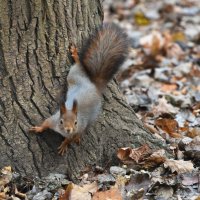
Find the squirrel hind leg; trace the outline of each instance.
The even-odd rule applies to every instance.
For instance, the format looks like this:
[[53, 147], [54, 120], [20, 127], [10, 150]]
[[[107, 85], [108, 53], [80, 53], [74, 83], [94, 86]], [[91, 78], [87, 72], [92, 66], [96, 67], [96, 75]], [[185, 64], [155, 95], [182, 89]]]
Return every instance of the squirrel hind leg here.
[[78, 50], [74, 45], [71, 45], [70, 48], [71, 55], [73, 59], [75, 62], [76, 63], [80, 63], [79, 59]]

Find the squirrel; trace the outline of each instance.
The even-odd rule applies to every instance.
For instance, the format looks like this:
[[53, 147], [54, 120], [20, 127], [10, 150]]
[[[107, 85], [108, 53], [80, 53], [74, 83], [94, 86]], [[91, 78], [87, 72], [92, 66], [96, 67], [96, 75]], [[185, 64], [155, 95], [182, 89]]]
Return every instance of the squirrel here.
[[44, 121], [41, 125], [30, 128], [30, 131], [40, 133], [47, 129], [52, 129], [66, 138], [64, 140], [58, 148], [58, 153], [62, 156], [65, 152], [67, 147], [71, 142], [80, 143], [80, 137], [86, 130], [97, 118], [101, 108], [101, 100], [102, 94], [108, 83], [119, 69], [126, 58], [128, 54], [129, 43], [127, 35], [117, 26], [113, 24], [105, 24], [96, 29], [96, 30], [88, 39], [78, 54], [77, 47], [76, 49], [73, 45], [70, 50], [75, 63], [70, 69], [67, 78], [68, 90], [66, 94], [66, 101], [60, 105], [60, 109], [53, 115]]

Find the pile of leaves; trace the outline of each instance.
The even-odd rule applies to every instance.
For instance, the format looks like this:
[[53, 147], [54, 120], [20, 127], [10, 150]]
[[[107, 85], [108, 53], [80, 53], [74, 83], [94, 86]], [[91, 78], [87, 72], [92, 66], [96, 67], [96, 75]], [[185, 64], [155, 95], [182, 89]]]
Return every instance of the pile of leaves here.
[[174, 199], [187, 199], [190, 197], [198, 198], [199, 173], [196, 167], [196, 170], [191, 161], [177, 160], [167, 158], [163, 149], [152, 152], [147, 145], [142, 145], [144, 146], [135, 149], [127, 148], [122, 148], [118, 150], [117, 157], [124, 163], [121, 167], [117, 166], [113, 166], [106, 170], [98, 166], [85, 169], [80, 178], [80, 182], [78, 185], [68, 181], [64, 175], [60, 174], [50, 174], [49, 176], [42, 179], [36, 178], [31, 180], [20, 176], [13, 172], [9, 166], [2, 169], [0, 179], [0, 199], [11, 199], [15, 200], [24, 199], [43, 200], [47, 199], [72, 200], [119, 200], [152, 199], [156, 198], [167, 199], [169, 198]]

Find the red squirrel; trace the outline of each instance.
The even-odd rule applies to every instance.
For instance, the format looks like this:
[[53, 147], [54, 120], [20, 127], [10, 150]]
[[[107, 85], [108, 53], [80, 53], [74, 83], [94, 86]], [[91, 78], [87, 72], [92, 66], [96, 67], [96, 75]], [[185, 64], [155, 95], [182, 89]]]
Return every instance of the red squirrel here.
[[128, 48], [129, 44], [127, 36], [120, 28], [113, 24], [107, 24], [100, 27], [90, 36], [80, 51], [79, 57], [76, 48], [72, 47], [71, 52], [75, 63], [71, 68], [67, 77], [68, 89], [66, 96], [66, 101], [61, 105], [59, 110], [53, 115], [44, 121], [41, 125], [30, 128], [30, 131], [40, 133], [47, 129], [52, 129], [66, 138], [64, 140], [58, 148], [58, 153], [63, 155], [67, 147], [71, 142], [80, 143], [80, 135], [87, 129], [90, 124], [96, 120], [101, 108], [101, 96], [108, 83], [112, 78], [126, 58], [128, 54]]

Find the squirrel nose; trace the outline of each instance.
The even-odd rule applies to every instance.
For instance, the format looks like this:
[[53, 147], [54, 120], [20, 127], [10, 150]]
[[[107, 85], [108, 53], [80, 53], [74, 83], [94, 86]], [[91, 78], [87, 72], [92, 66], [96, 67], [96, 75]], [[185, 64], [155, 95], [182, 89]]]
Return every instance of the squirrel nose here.
[[71, 131], [71, 129], [69, 128], [67, 128], [65, 129], [67, 133], [70, 133]]

